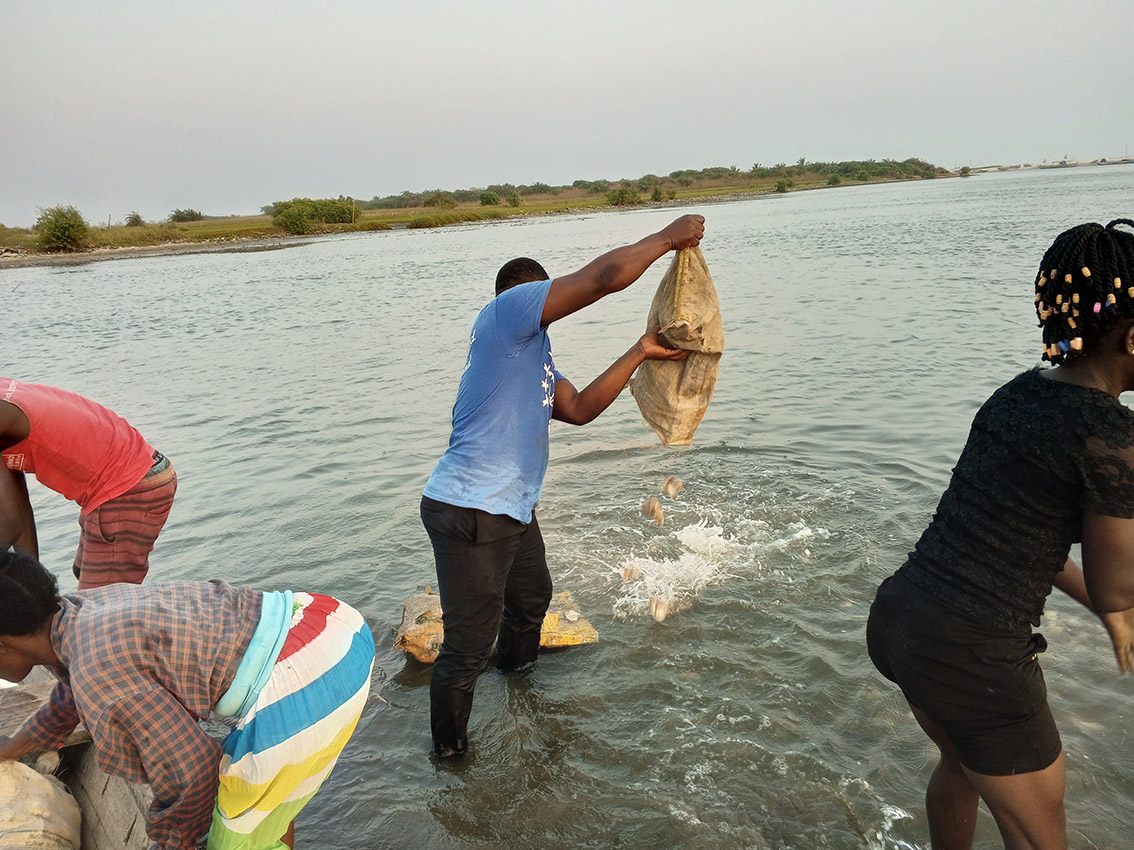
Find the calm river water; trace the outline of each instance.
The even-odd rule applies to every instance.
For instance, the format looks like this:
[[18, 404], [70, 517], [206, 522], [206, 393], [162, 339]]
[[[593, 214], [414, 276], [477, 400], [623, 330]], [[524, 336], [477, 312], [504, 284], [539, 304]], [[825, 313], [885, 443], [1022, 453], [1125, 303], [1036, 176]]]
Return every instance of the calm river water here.
[[[555, 275], [664, 225], [682, 210], [642, 210], [322, 239], [287, 250], [148, 258], [0, 272], [6, 311], [1, 373], [78, 390], [122, 412], [174, 461], [181, 479], [177, 501], [153, 559], [152, 579], [223, 577], [261, 587], [321, 590], [342, 596], [364, 611], [379, 641], [373, 697], [338, 770], [298, 823], [300, 846], [335, 848], [927, 848], [922, 795], [936, 753], [916, 727], [896, 689], [874, 672], [863, 648], [864, 623], [875, 585], [901, 563], [935, 507], [977, 407], [995, 387], [1039, 360], [1031, 285], [1040, 257], [1056, 233], [1069, 225], [1134, 213], [1134, 167], [1113, 165], [850, 188], [703, 206], [708, 232], [702, 247], [719, 291], [727, 342], [715, 398], [691, 448], [662, 449], [627, 392], [598, 421], [581, 429], [556, 423], [540, 516], [558, 589], [571, 589], [601, 635], [598, 645], [546, 654], [529, 678], [482, 677], [472, 720], [473, 754], [457, 765], [428, 759], [428, 669], [391, 648], [403, 598], [434, 581], [429, 543], [416, 515], [420, 491], [445, 442], [471, 318], [490, 295], [496, 267], [515, 255], [535, 256]], [[1133, 678], [1119, 677], [1102, 627], [1065, 598], [1052, 598], [1042, 629], [1051, 644], [1043, 663], [1068, 756], [1068, 805], [1073, 848], [1126, 848], [1134, 821]], [[639, 336], [664, 260], [632, 288], [554, 326], [558, 367], [582, 387]], [[43, 559], [72, 590], [69, 566], [77, 536], [75, 505], [33, 483]], [[687, 482], [660, 529], [640, 515], [639, 506], [669, 474]], [[645, 611], [647, 581], [663, 582], [686, 606], [659, 625]], [[1000, 847], [992, 820], [982, 812], [977, 846]], [[624, 585], [620, 572], [630, 562], [647, 578]]]

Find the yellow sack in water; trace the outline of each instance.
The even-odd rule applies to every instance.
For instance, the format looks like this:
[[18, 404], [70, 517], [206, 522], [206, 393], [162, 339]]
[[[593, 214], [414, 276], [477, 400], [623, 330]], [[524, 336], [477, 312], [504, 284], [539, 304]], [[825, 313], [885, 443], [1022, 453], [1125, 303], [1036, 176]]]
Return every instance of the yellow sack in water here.
[[715, 288], [701, 250], [696, 247], [677, 251], [654, 296], [647, 321], [647, 330], [659, 329], [661, 342], [669, 347], [687, 349], [692, 353], [683, 361], [648, 360], [639, 367], [630, 382], [630, 388], [644, 418], [657, 433], [664, 445], [689, 445], [713, 395], [724, 343], [720, 309]]

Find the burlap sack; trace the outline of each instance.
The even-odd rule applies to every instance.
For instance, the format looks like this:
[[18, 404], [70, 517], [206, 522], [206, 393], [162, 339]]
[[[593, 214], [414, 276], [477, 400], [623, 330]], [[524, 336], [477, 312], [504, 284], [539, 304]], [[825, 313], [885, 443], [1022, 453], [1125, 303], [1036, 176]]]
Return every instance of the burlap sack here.
[[712, 279], [701, 251], [696, 246], [676, 253], [654, 296], [647, 321], [647, 331], [659, 327], [661, 341], [670, 347], [689, 349], [692, 353], [683, 361], [648, 360], [639, 367], [630, 382], [630, 388], [644, 418], [657, 433], [664, 445], [689, 445], [713, 395], [724, 341], [719, 303]]
[[64, 785], [54, 777], [41, 775], [28, 766], [16, 761], [0, 762], [0, 850], [79, 850], [81, 817], [79, 806]]

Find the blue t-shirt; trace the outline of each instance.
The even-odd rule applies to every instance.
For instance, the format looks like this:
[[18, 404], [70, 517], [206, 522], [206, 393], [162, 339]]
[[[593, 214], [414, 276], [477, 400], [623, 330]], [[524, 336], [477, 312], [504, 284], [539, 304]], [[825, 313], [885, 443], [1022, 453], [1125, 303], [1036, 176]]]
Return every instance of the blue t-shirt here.
[[450, 442], [425, 487], [425, 496], [449, 504], [509, 516], [528, 523], [539, 497], [549, 458], [549, 431], [556, 382], [564, 377], [555, 369], [547, 329], [539, 323], [551, 280], [522, 284], [502, 292], [483, 308], [472, 326], [468, 356], [453, 409]]

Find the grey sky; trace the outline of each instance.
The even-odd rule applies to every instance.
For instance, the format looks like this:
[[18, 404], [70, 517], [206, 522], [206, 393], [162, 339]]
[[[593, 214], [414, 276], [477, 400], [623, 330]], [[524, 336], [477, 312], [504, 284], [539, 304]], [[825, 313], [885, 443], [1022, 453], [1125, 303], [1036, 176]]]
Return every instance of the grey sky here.
[[408, 190], [631, 177], [708, 166], [824, 160], [920, 157], [945, 167], [1126, 155], [1133, 144], [1134, 2], [1126, 0], [999, 2], [904, 0], [796, 0], [512, 2], [332, 0], [316, 3], [293, 0], [0, 0], [0, 224], [28, 226], [40, 207], [73, 203], [93, 223], [121, 220], [133, 209], [152, 221], [187, 207], [218, 215], [254, 213], [273, 200], [346, 194], [364, 199]]

